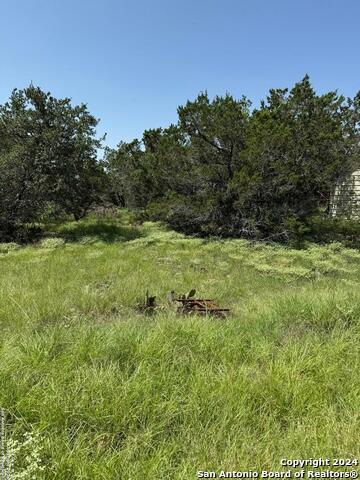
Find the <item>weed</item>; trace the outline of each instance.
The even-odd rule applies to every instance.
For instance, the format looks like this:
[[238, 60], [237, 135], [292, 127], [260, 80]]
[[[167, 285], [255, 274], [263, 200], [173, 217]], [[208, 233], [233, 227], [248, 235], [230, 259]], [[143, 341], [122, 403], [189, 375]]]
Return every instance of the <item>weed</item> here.
[[[41, 454], [46, 469], [37, 474], [37, 479], [104, 478], [191, 479], [197, 470], [226, 469], [244, 470], [279, 469], [279, 458], [311, 458], [341, 455], [359, 457], [360, 365], [359, 345], [360, 335], [360, 253], [337, 244], [322, 246], [309, 244], [305, 250], [250, 243], [243, 240], [205, 240], [182, 236], [151, 222], [135, 228], [127, 219], [124, 223], [120, 220], [92, 218], [49, 227], [50, 233], [65, 242], [49, 242], [44, 244], [10, 249], [0, 257], [0, 404], [13, 414], [14, 430], [41, 432]], [[232, 309], [226, 323], [210, 317], [180, 316], [162, 300], [171, 288], [179, 292], [190, 291], [195, 284], [197, 291]], [[151, 320], [133, 309], [147, 288], [160, 306]]]

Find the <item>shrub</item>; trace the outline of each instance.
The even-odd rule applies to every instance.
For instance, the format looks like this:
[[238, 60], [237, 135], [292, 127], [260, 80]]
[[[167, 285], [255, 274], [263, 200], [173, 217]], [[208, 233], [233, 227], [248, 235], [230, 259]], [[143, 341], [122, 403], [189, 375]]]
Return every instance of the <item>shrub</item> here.
[[311, 240], [324, 243], [331, 242], [343, 242], [346, 246], [358, 248], [360, 247], [360, 221], [355, 219], [351, 220], [338, 218], [328, 218], [314, 217], [309, 220], [309, 230], [307, 237]]
[[0, 253], [6, 253], [14, 251], [19, 249], [20, 247], [20, 245], [14, 242], [10, 242], [8, 243], [0, 243]]
[[54, 249], [62, 246], [66, 243], [65, 242], [62, 238], [53, 237], [55, 238], [47, 238], [43, 240], [42, 240], [40, 244], [42, 248], [49, 249]]

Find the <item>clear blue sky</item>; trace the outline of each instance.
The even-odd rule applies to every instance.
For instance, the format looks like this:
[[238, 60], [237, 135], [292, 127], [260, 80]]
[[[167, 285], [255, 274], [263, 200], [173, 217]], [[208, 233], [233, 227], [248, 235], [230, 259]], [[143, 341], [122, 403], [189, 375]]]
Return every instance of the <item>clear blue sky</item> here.
[[14, 87], [22, 88], [32, 82], [58, 97], [70, 96], [74, 103], [86, 102], [92, 113], [101, 119], [99, 133], [108, 132], [107, 144], [114, 147], [119, 141], [139, 137], [146, 128], [165, 126], [177, 120], [176, 110], [177, 106], [196, 96], [199, 91], [206, 90], [212, 95], [229, 92], [236, 96], [246, 95], [256, 104], [265, 97], [269, 88], [291, 86], [308, 72], [317, 91], [336, 89], [347, 96], [353, 96], [360, 88], [360, 0], [75, 0], [0, 0], [0, 104], [5, 101]]

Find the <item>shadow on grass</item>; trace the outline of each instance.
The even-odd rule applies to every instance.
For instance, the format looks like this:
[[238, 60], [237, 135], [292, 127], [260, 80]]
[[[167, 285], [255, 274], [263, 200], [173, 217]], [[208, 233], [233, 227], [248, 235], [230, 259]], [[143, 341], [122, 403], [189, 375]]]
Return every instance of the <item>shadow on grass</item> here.
[[138, 228], [129, 226], [123, 226], [107, 222], [85, 223], [72, 223], [63, 225], [56, 231], [56, 235], [68, 242], [84, 243], [89, 244], [101, 241], [108, 243], [121, 242], [127, 242], [142, 237], [143, 233]]

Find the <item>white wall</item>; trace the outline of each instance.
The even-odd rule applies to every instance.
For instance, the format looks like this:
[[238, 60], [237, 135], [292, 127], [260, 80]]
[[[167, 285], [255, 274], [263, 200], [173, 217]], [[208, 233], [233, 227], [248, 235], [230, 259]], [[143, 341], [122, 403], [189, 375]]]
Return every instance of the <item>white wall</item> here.
[[331, 202], [331, 216], [342, 216], [346, 218], [360, 218], [360, 170], [353, 172], [351, 176], [337, 185]]

